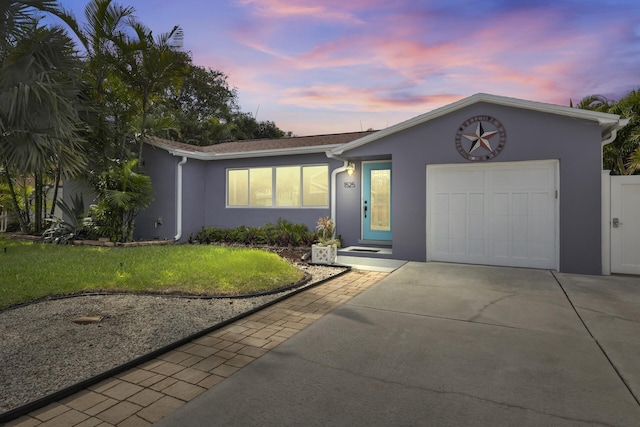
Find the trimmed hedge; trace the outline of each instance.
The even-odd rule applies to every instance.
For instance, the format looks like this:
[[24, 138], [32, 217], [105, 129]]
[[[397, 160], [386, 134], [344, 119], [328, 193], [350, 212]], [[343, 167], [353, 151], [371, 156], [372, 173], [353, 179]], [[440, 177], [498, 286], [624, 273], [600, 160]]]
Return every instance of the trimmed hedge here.
[[319, 236], [318, 232], [314, 231], [309, 231], [306, 225], [302, 224], [295, 224], [283, 219], [279, 219], [276, 224], [268, 223], [261, 227], [252, 227], [240, 226], [232, 229], [218, 228], [204, 228], [189, 239], [203, 244], [220, 243], [250, 245], [291, 246], [297, 247], [302, 246], [306, 247], [310, 246], [318, 240]]

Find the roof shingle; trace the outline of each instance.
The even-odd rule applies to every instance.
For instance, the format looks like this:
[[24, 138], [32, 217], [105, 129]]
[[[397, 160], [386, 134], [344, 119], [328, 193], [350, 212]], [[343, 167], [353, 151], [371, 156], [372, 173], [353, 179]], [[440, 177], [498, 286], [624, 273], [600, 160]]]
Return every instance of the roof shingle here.
[[206, 146], [199, 146], [182, 143], [153, 136], [147, 136], [147, 143], [160, 148], [196, 153], [224, 154], [228, 155], [236, 153], [243, 153], [257, 151], [284, 150], [305, 147], [315, 147], [336, 146], [354, 141], [358, 139], [371, 134], [376, 131], [364, 131], [356, 132], [296, 137], [289, 137], [274, 139], [265, 139], [236, 141]]

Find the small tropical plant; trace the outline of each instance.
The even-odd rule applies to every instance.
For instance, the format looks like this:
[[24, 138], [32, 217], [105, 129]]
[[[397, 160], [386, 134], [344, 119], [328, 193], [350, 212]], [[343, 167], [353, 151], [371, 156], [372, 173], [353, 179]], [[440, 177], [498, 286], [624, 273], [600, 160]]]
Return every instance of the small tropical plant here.
[[114, 161], [109, 169], [98, 176], [94, 186], [98, 194], [98, 204], [90, 207], [89, 214], [100, 235], [109, 236], [112, 241], [123, 242], [133, 241], [133, 234], [136, 216], [153, 201], [153, 190], [150, 177], [138, 171], [138, 160], [131, 160], [126, 162]]
[[57, 217], [55, 217], [44, 220], [50, 223], [49, 227], [44, 231], [42, 236], [44, 243], [61, 244], [68, 244], [72, 242], [76, 235], [75, 230], [70, 224]]
[[340, 239], [335, 237], [335, 228], [333, 220], [329, 217], [322, 217], [318, 219], [316, 229], [319, 233], [318, 239], [316, 244], [323, 246], [328, 246], [333, 245], [340, 246]]

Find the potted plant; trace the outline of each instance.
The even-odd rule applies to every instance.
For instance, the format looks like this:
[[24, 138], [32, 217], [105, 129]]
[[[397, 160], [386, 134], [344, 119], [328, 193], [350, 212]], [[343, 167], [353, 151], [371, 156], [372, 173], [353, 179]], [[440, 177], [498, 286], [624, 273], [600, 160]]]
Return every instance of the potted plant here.
[[334, 235], [334, 225], [333, 220], [328, 217], [322, 217], [318, 220], [316, 229], [319, 231], [318, 242], [312, 245], [312, 263], [317, 264], [334, 264], [337, 257], [337, 248], [339, 247], [340, 243], [339, 239], [336, 239]]

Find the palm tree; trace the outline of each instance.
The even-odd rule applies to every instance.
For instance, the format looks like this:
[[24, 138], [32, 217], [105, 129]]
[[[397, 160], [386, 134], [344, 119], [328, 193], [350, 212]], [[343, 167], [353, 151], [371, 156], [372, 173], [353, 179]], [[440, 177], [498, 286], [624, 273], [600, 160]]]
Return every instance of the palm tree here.
[[613, 105], [608, 112], [620, 115], [621, 117], [629, 119], [629, 124], [623, 128], [619, 130], [616, 140], [604, 147], [605, 159], [609, 160], [608, 166], [612, 170], [614, 174], [626, 175], [640, 172], [638, 169], [637, 157], [634, 157], [634, 153], [640, 150], [640, 91], [633, 90]]
[[98, 224], [114, 241], [127, 242], [132, 240], [136, 216], [153, 201], [152, 183], [150, 177], [136, 171], [138, 164], [136, 159], [124, 162], [116, 162], [106, 171], [100, 175], [96, 186], [99, 201], [96, 208], [99, 212], [96, 216], [102, 219], [104, 223]]
[[618, 101], [612, 101], [600, 95], [592, 95], [584, 98], [575, 106], [579, 108], [615, 114], [629, 119], [629, 124], [618, 131], [615, 141], [603, 147], [603, 168], [610, 170], [613, 175], [624, 175], [640, 173], [640, 91], [633, 90], [624, 97]]
[[[155, 40], [151, 30], [135, 19], [135, 8], [119, 6], [111, 0], [91, 0], [85, 8], [84, 14], [87, 23], [82, 29], [72, 12], [62, 9], [56, 13], [74, 32], [81, 42], [86, 52], [88, 65], [87, 69], [98, 105], [113, 121], [110, 135], [104, 135], [106, 126], [104, 114], [93, 131], [101, 134], [96, 138], [99, 144], [113, 139], [114, 154], [121, 159], [126, 158], [125, 145], [132, 134], [143, 135], [149, 130], [148, 118], [154, 103], [158, 101], [160, 93], [165, 91], [168, 86], [178, 85], [185, 72], [188, 55], [177, 50], [182, 47], [183, 33], [181, 28], [176, 26], [168, 33], [160, 34]], [[137, 121], [131, 114], [131, 107], [138, 109], [141, 119]], [[131, 127], [133, 122], [142, 123], [136, 130]], [[114, 103], [114, 92], [120, 101]], [[98, 149], [107, 152], [107, 147], [97, 147]], [[124, 88], [134, 96], [125, 93]]]
[[112, 71], [115, 54], [115, 46], [113, 40], [124, 36], [127, 26], [134, 17], [135, 9], [131, 7], [124, 7], [114, 3], [110, 0], [91, 0], [84, 9], [84, 13], [87, 24], [82, 28], [71, 11], [62, 9], [56, 13], [72, 30], [78, 38], [85, 49], [88, 63], [87, 72], [90, 77], [95, 96], [101, 106], [104, 101], [105, 84], [109, 75]]
[[94, 107], [91, 114], [84, 119], [91, 125], [87, 135], [88, 142], [87, 149], [92, 153], [87, 173], [96, 173], [109, 167], [108, 158], [126, 158], [126, 144], [131, 133], [131, 123], [134, 119], [133, 107], [137, 103], [127, 92], [120, 79], [114, 76], [117, 48], [113, 40], [123, 37], [134, 17], [135, 8], [119, 6], [111, 0], [90, 0], [83, 11], [86, 23], [82, 26], [70, 10], [60, 9], [56, 14], [73, 32], [81, 43], [85, 57], [85, 77]]
[[15, 45], [16, 41], [20, 39], [24, 33], [24, 30], [30, 26], [34, 19], [33, 14], [35, 9], [45, 12], [56, 13], [58, 10], [58, 5], [56, 0], [23, 0], [21, 1], [6, 1], [0, 2], [0, 49], [3, 59], [11, 47]]
[[[114, 40], [118, 48], [118, 57], [115, 63], [118, 76], [140, 101], [141, 126], [137, 133], [142, 137], [146, 134], [149, 127], [148, 118], [154, 103], [161, 102], [161, 95], [170, 87], [179, 86], [188, 69], [189, 58], [186, 53], [179, 51], [182, 45], [183, 33], [179, 26], [175, 26], [170, 32], [161, 34], [155, 38], [151, 30], [139, 22], [130, 22], [130, 26], [135, 34], [135, 38], [122, 35]], [[142, 161], [142, 150], [144, 137], [140, 139], [138, 159]]]
[[[27, 19], [25, 9], [18, 6], [11, 10], [18, 21], [6, 26], [12, 30], [4, 32], [2, 64], [0, 68], [0, 158], [15, 207], [18, 208], [18, 197], [13, 183], [33, 176], [35, 183], [35, 232], [41, 232], [41, 221], [44, 214], [43, 197], [43, 185], [47, 174], [56, 169], [61, 173], [68, 176], [78, 173], [85, 163], [82, 142], [78, 135], [79, 130], [78, 106], [80, 93], [78, 79], [80, 72], [80, 63], [74, 52], [72, 42], [60, 27], [46, 28], [39, 26], [37, 19]], [[30, 211], [17, 208], [22, 231], [28, 231], [30, 223]]]
[[[596, 94], [587, 96], [580, 101], [575, 107], [576, 108], [590, 110], [594, 111], [607, 112], [608, 110], [614, 102], [601, 95]], [[574, 107], [572, 102], [570, 99], [570, 106]]]

